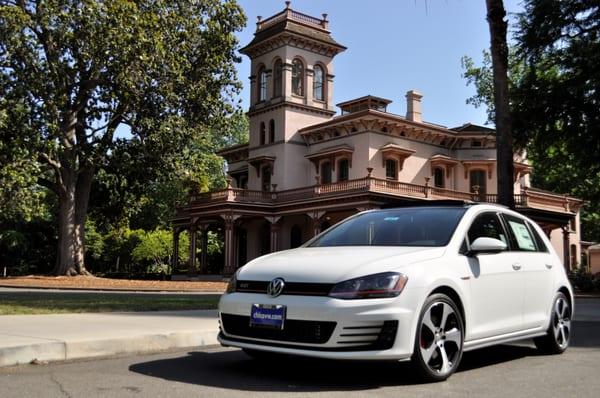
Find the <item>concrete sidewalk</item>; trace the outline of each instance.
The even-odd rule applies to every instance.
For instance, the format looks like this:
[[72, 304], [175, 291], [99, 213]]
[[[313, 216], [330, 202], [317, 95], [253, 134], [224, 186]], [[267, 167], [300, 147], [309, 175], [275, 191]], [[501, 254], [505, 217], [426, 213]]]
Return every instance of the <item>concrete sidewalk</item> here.
[[218, 330], [217, 310], [198, 310], [193, 311], [143, 312], [119, 313], [31, 315], [0, 315], [0, 366], [7, 366], [29, 363], [34, 360], [42, 361], [57, 361], [132, 353], [155, 352], [175, 348], [194, 347], [218, 344], [216, 339]]

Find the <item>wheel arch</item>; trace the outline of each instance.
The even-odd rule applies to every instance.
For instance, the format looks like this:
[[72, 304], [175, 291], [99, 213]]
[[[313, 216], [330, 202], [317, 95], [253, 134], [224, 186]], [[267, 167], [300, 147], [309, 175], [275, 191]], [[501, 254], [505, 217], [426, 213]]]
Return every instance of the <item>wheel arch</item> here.
[[464, 330], [466, 335], [467, 327], [467, 323], [465, 311], [464, 304], [463, 300], [458, 292], [453, 288], [447, 285], [442, 285], [437, 287], [430, 292], [427, 297], [428, 297], [434, 294], [441, 293], [446, 295], [452, 299], [458, 307], [461, 315]]
[[570, 306], [572, 313], [574, 310], [574, 299], [572, 295], [571, 290], [567, 287], [563, 285], [558, 290], [558, 292], [560, 292], [564, 294], [569, 302], [569, 306]]

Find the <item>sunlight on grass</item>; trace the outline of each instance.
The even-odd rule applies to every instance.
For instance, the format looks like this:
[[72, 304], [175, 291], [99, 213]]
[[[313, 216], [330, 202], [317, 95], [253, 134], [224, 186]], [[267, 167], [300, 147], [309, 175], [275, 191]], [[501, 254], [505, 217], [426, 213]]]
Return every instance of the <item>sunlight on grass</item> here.
[[220, 295], [175, 295], [121, 294], [38, 293], [37, 293], [0, 293], [0, 315], [37, 314], [68, 313], [99, 312], [154, 311], [216, 309]]

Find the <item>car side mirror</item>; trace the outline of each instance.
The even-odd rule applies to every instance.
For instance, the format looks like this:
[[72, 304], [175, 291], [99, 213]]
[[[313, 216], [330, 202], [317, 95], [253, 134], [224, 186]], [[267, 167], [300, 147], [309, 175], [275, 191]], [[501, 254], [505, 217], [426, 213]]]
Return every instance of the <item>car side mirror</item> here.
[[473, 242], [470, 247], [469, 255], [473, 256], [482, 253], [497, 253], [507, 250], [507, 245], [503, 241], [493, 238], [483, 237], [479, 237]]

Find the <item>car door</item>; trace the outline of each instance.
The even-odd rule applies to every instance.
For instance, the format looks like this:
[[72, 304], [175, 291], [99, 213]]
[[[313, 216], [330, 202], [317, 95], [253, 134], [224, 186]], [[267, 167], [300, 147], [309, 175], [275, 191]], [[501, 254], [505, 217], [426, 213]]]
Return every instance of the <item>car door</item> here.
[[519, 255], [519, 262], [522, 266], [520, 272], [524, 279], [525, 283], [523, 299], [523, 326], [525, 330], [542, 326], [547, 319], [549, 306], [553, 297], [554, 274], [551, 269], [558, 265], [550, 254], [545, 244], [532, 224], [522, 218], [511, 215], [503, 214], [511, 242], [511, 250]]
[[[471, 271], [471, 325], [469, 337], [474, 340], [517, 331], [522, 329], [522, 312], [524, 288], [525, 284], [518, 266], [518, 259], [514, 252], [508, 250], [498, 253], [481, 253], [475, 256], [467, 257]], [[498, 239], [509, 245], [509, 239], [503, 223], [499, 217], [498, 213], [488, 211], [480, 214], [475, 217], [469, 229], [466, 237], [469, 245], [480, 237], [485, 237]]]

